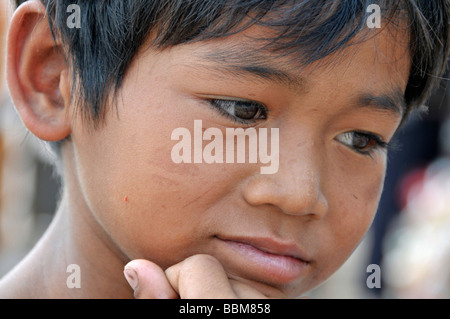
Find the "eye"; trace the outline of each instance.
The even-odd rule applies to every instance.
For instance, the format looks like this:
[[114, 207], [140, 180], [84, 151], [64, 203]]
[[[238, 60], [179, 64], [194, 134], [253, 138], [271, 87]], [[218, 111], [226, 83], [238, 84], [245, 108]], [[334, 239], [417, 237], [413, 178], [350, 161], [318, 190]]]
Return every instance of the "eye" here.
[[388, 143], [384, 142], [381, 137], [371, 133], [366, 132], [352, 131], [353, 132], [348, 132], [340, 134], [336, 139], [340, 142], [354, 150], [359, 153], [366, 155], [371, 155], [375, 151], [381, 149], [387, 149]]
[[267, 117], [267, 111], [266, 107], [261, 104], [257, 102], [245, 100], [233, 100], [217, 99], [213, 99], [208, 102], [223, 115], [228, 117], [235, 121], [242, 123], [252, 123], [257, 120], [266, 119]]

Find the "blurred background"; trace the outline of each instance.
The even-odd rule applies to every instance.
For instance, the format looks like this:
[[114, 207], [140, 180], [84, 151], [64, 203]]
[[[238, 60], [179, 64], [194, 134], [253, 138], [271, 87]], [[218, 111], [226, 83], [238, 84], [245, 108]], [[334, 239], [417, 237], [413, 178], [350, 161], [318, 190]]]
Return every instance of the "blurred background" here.
[[[377, 215], [369, 232], [354, 253], [338, 272], [321, 286], [307, 295], [313, 298], [450, 298], [450, 86], [446, 80], [429, 102], [430, 113], [421, 117], [412, 118], [397, 136], [398, 147], [390, 152], [385, 187]], [[25, 130], [11, 103], [5, 83], [4, 57], [7, 24], [12, 10], [7, 0], [0, 0], [0, 277], [18, 263], [33, 246], [45, 230], [52, 218], [56, 208], [60, 186], [59, 181], [53, 174], [50, 158], [44, 146]], [[366, 281], [373, 272], [367, 272], [367, 267], [372, 264], [380, 265], [381, 288], [369, 288]]]

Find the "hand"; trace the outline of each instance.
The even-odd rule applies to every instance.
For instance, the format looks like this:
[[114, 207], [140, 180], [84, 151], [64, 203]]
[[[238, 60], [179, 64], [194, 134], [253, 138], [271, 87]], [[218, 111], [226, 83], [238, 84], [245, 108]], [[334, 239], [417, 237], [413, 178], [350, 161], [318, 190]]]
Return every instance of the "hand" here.
[[124, 270], [125, 276], [133, 289], [135, 298], [142, 299], [225, 299], [236, 298], [249, 299], [256, 298], [261, 299], [266, 298], [265, 296], [253, 288], [236, 280], [228, 278], [224, 269], [217, 259], [209, 255], [200, 255], [192, 256], [164, 271], [157, 265], [147, 260], [137, 259], [130, 262], [125, 266]]

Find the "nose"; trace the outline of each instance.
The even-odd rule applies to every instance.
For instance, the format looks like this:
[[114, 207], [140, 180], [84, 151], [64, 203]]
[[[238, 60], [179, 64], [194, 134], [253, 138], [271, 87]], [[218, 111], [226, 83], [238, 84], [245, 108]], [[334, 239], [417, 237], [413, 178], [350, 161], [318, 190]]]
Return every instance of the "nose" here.
[[301, 143], [296, 142], [296, 146], [280, 143], [279, 170], [274, 174], [261, 174], [253, 176], [245, 186], [244, 195], [245, 200], [251, 205], [255, 206], [264, 205], [272, 205], [277, 207], [284, 213], [289, 215], [308, 216], [313, 219], [322, 219], [328, 210], [328, 201], [323, 188], [323, 182], [326, 178], [326, 168], [324, 165], [324, 155], [318, 143], [309, 142]]

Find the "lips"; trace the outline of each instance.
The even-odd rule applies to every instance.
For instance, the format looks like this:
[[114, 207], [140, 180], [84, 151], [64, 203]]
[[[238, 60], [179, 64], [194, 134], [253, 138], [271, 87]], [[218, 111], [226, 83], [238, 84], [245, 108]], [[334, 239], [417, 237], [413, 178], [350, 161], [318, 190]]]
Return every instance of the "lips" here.
[[220, 256], [224, 259], [224, 263], [229, 267], [231, 271], [239, 276], [243, 276], [254, 280], [278, 285], [282, 285], [291, 283], [305, 276], [309, 268], [310, 261], [304, 252], [301, 251], [295, 244], [270, 238], [240, 237], [226, 237], [216, 236], [221, 247]]

